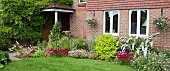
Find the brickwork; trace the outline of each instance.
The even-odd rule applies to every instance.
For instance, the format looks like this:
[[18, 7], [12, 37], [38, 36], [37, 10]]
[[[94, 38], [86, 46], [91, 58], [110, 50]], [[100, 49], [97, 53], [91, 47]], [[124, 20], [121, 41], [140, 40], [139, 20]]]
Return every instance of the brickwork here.
[[[165, 33], [165, 32], [158, 27], [155, 27], [153, 23], [154, 18], [158, 18], [161, 17], [161, 7], [169, 6], [170, 1], [168, 0], [153, 0], [147, 1], [145, 0], [145, 3], [146, 6], [143, 6], [144, 1], [144, 0], [88, 0], [87, 1], [86, 7], [78, 7], [78, 0], [74, 0], [74, 4], [73, 6], [75, 9], [76, 10], [74, 14], [72, 14], [71, 19], [71, 24], [70, 26], [73, 37], [83, 37], [84, 29], [85, 27], [87, 30], [86, 35], [86, 39], [90, 39], [94, 36], [96, 36], [96, 37], [103, 34], [103, 25], [104, 11], [102, 10], [113, 10], [115, 9], [120, 11], [120, 16], [119, 37], [128, 36], [129, 34], [129, 10], [127, 9], [133, 10], [134, 8], [139, 9], [144, 8], [149, 10], [149, 35], [151, 35], [155, 33], [160, 32], [160, 33], [154, 40], [154, 45], [168, 49], [170, 49], [170, 24], [168, 24], [169, 27], [168, 32]], [[97, 26], [92, 28], [88, 27], [87, 26], [85, 20], [88, 18], [96, 18], [97, 20]], [[170, 18], [170, 8], [163, 8], [163, 17], [167, 17]], [[133, 7], [136, 4], [140, 4], [139, 6]], [[153, 5], [158, 2], [161, 2], [156, 6], [157, 5]], [[127, 6], [125, 6], [121, 4], [125, 4]], [[162, 6], [163, 3], [166, 6]], [[126, 2], [124, 3], [122, 3], [122, 1]], [[132, 6], [130, 5], [127, 4], [132, 4]], [[113, 6], [114, 4], [117, 6]], [[155, 6], [155, 8], [152, 7]], [[115, 4], [116, 3], [117, 3], [119, 4]], [[140, 7], [141, 5], [142, 7]], [[154, 4], [151, 4], [152, 3]], [[95, 6], [96, 5], [98, 6]]]
[[[164, 32], [161, 28], [157, 27], [155, 27], [153, 23], [154, 19], [154, 18], [158, 18], [161, 17], [161, 9], [152, 9], [148, 10], [150, 11], [150, 19], [149, 23], [150, 21], [149, 30], [150, 33], [149, 34], [151, 35], [157, 32], [161, 32], [160, 33], [154, 40], [154, 44], [159, 47], [162, 47], [166, 49], [170, 49], [170, 29], [169, 30], [168, 28], [168, 32]], [[170, 18], [170, 13], [169, 15], [170, 11], [170, 8], [163, 8], [163, 17], [165, 17]], [[169, 25], [168, 23], [169, 29], [170, 27], [170, 23]]]
[[140, 9], [144, 8], [144, 9], [159, 8], [165, 8], [170, 7], [170, 0], [87, 0], [87, 9], [90, 10], [111, 10], [115, 9], [113, 10], [120, 9], [118, 10], [123, 9], [137, 9], [141, 8]]
[[86, 28], [86, 22], [85, 22], [87, 15], [86, 7], [78, 7], [79, 1], [80, 0], [73, 0], [74, 2], [73, 7], [75, 10], [75, 14], [74, 12], [71, 16], [71, 17], [70, 21], [71, 19], [70, 23], [70, 27], [71, 35], [74, 37], [83, 37], [83, 28]]

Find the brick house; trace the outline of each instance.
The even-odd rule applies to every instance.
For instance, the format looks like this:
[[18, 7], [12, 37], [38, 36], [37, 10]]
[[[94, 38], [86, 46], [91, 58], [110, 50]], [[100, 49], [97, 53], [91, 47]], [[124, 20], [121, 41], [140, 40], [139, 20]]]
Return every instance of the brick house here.
[[[86, 39], [90, 39], [94, 36], [96, 37], [103, 34], [111, 34], [116, 37], [119, 38], [119, 37], [136, 36], [148, 36], [158, 32], [160, 32], [160, 33], [154, 40], [154, 45], [159, 47], [166, 48], [170, 49], [170, 29], [165, 33], [164, 31], [159, 28], [155, 26], [154, 26], [153, 22], [154, 18], [165, 17], [170, 18], [170, 0], [85, 0], [73, 0], [73, 2], [74, 2], [72, 7], [74, 10], [70, 9], [66, 9], [66, 10], [73, 11], [75, 12], [69, 13], [70, 18], [69, 16], [70, 25], [69, 23], [71, 34], [74, 37], [85, 37]], [[97, 21], [97, 25], [93, 28], [88, 27], [85, 21], [88, 18], [95, 18]], [[167, 25], [170, 27], [170, 24]], [[57, 14], [56, 14], [54, 15], [59, 15]]]

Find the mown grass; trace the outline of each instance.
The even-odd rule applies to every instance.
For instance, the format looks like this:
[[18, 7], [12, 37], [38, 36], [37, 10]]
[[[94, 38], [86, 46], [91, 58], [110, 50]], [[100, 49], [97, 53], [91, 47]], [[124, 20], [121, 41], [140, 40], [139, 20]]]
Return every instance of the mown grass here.
[[82, 59], [78, 59], [66, 57], [61, 58], [47, 57], [45, 58], [36, 58], [24, 59], [20, 61], [12, 62], [5, 66], [5, 68], [1, 69], [0, 70], [1, 71], [136, 71], [131, 68], [127, 66], [123, 66], [115, 64], [111, 62], [100, 61], [98, 60]]

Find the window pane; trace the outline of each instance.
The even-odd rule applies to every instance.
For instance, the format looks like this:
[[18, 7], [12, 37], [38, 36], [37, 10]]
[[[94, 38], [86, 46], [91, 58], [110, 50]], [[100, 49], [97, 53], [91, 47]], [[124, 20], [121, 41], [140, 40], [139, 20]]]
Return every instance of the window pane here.
[[106, 19], [105, 24], [106, 22], [105, 27], [105, 33], [110, 33], [110, 21], [109, 12], [105, 12], [105, 21]]
[[118, 33], [118, 11], [113, 11], [113, 32], [111, 33]]
[[141, 10], [141, 14], [140, 23], [140, 34], [146, 35], [146, 31], [147, 23], [147, 10]]
[[80, 0], [80, 3], [85, 3], [87, 1], [85, 0]]
[[137, 34], [137, 11], [132, 11], [131, 16], [131, 34]]

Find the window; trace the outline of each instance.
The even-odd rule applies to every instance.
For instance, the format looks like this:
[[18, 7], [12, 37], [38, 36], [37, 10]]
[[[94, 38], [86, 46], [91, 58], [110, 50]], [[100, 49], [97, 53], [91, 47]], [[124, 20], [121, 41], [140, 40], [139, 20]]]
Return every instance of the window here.
[[148, 30], [149, 24], [148, 26], [149, 20], [149, 15], [148, 10], [130, 10], [129, 13], [129, 33], [130, 35], [139, 36], [147, 36], [148, 34]]
[[86, 0], [79, 0], [79, 3], [86, 3]]
[[104, 14], [105, 18], [104, 16], [104, 34], [113, 34], [115, 36], [119, 36], [119, 11], [105, 11]]

